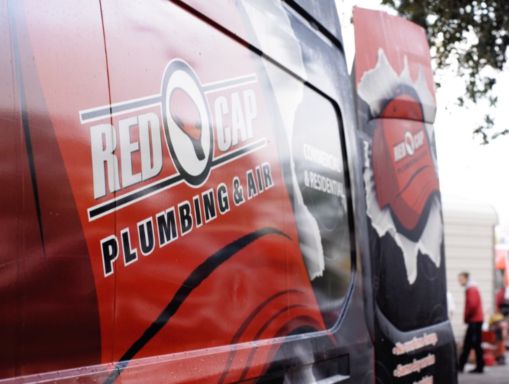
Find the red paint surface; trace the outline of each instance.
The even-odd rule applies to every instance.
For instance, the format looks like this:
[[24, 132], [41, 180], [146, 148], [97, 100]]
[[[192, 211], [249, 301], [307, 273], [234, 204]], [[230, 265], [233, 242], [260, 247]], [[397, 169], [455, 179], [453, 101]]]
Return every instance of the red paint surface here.
[[[265, 91], [260, 82], [248, 86], [256, 95], [258, 114], [249, 143], [265, 137], [267, 144], [263, 149], [213, 170], [204, 185], [194, 188], [182, 183], [91, 222], [86, 211], [91, 207], [177, 173], [166, 145], [161, 123], [161, 140], [163, 144], [163, 167], [157, 177], [94, 199], [89, 128], [95, 124], [111, 122], [118, 138], [118, 121], [137, 115], [137, 111], [95, 122], [81, 124], [79, 111], [161, 93], [161, 79], [168, 62], [175, 58], [185, 59], [195, 70], [202, 83], [256, 73], [260, 58], [169, 2], [154, 3], [140, 11], [140, 2], [108, 1], [101, 4], [85, 2], [62, 8], [62, 2], [54, 0], [42, 3], [33, 1], [16, 3], [16, 37], [23, 82], [15, 84], [9, 76], [7, 88], [24, 89], [37, 178], [44, 248], [41, 241], [22, 132], [18, 91], [2, 93], [2, 127], [8, 128], [1, 150], [14, 162], [2, 176], [9, 188], [2, 189], [2, 202], [9, 201], [1, 217], [16, 228], [1, 235], [7, 245], [0, 254], [2, 279], [0, 321], [16, 331], [1, 338], [10, 351], [1, 361], [0, 376], [7, 377], [118, 361], [158, 316], [188, 276], [213, 253], [244, 235], [266, 227], [275, 228], [289, 237], [266, 235], [240, 251], [216, 270], [195, 289], [167, 324], [135, 355], [135, 359], [229, 345], [246, 319], [255, 312], [236, 342], [242, 343], [284, 336], [305, 325], [321, 331], [325, 328], [300, 252], [295, 221], [280, 163], [286, 157], [276, 146], [275, 124], [266, 105]], [[140, 254], [136, 234], [137, 223], [222, 183], [230, 187], [234, 175], [245, 180], [247, 170], [253, 170], [262, 163], [270, 163], [274, 186], [238, 207], [230, 205], [230, 211], [162, 248], [157, 247], [148, 257]], [[125, 377], [140, 380], [148, 369], [152, 381], [170, 374], [189, 382], [220, 378], [231, 350], [204, 358], [200, 368], [210, 373], [194, 376], [188, 372], [196, 367], [196, 360], [162, 362], [157, 366], [127, 369]], [[101, 240], [126, 228], [130, 229], [132, 246], [138, 248], [138, 262], [125, 266], [120, 253], [111, 276], [104, 276], [100, 244]], [[240, 350], [234, 354], [228, 380], [239, 379], [248, 360], [250, 368], [244, 378], [261, 375], [277, 348], [278, 344], [262, 343], [259, 347]], [[2, 56], [0, 69], [13, 70], [12, 57]], [[233, 97], [228, 90], [206, 96], [210, 106], [218, 96]], [[257, 307], [268, 298], [286, 291], [257, 314]], [[136, 152], [132, 157], [134, 173], [141, 169], [141, 156]], [[148, 107], [142, 112], [155, 112], [161, 118], [160, 107]], [[151, 30], [143, 30], [143, 19], [151, 19]], [[0, 48], [11, 43], [2, 38]], [[103, 36], [101, 12], [105, 27]]]

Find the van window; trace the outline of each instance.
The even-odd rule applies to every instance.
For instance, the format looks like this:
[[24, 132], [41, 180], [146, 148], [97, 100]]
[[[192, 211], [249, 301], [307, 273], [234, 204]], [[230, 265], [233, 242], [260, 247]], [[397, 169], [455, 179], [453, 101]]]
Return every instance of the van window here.
[[[343, 129], [340, 117], [330, 101], [307, 86], [303, 89], [303, 97], [295, 116], [295, 126], [291, 143], [295, 170], [298, 181], [298, 192], [302, 197], [302, 208], [298, 196], [294, 198], [295, 215], [300, 238], [301, 249], [316, 296], [325, 322], [328, 327], [332, 326], [336, 321], [349, 284], [352, 265], [349, 220], [348, 221], [347, 181], [345, 175], [345, 164], [343, 157], [341, 130]], [[319, 242], [314, 249], [314, 239]]]

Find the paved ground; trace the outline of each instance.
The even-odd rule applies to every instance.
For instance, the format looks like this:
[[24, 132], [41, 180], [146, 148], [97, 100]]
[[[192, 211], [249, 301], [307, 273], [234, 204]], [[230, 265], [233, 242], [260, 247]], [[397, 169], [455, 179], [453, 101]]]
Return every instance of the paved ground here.
[[[509, 384], [509, 365], [504, 366], [500, 366], [486, 367], [484, 374], [472, 374], [464, 373], [459, 375], [459, 383], [462, 384]], [[468, 372], [468, 370], [472, 369], [473, 365], [467, 364], [465, 371]]]

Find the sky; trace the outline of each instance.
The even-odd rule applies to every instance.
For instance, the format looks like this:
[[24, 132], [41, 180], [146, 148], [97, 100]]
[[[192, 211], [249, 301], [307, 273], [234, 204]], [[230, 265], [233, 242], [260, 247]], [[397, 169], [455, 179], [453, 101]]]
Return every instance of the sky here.
[[[501, 232], [509, 236], [509, 174], [507, 166], [509, 162], [509, 135], [500, 137], [488, 145], [479, 145], [479, 139], [474, 137], [472, 132], [482, 120], [488, 109], [484, 104], [468, 108], [456, 106], [457, 97], [463, 95], [464, 83], [453, 70], [441, 72], [437, 77], [442, 86], [437, 91], [437, 114], [435, 122], [435, 130], [441, 193], [445, 198], [486, 204], [492, 206], [497, 212]], [[380, 5], [378, 0], [337, 0], [336, 3], [341, 24], [346, 54], [347, 63], [350, 69], [354, 54], [353, 27], [350, 22], [353, 5], [374, 9], [383, 9], [394, 15], [394, 11]], [[496, 128], [509, 128], [509, 70], [497, 76], [495, 92], [499, 98], [497, 109], [494, 113]], [[506, 127], [500, 126], [505, 122]]]

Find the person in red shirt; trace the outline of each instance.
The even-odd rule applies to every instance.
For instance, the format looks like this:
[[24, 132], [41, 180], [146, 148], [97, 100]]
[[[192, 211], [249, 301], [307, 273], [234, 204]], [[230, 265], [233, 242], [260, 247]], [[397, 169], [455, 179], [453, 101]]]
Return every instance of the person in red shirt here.
[[482, 301], [479, 290], [475, 284], [470, 280], [468, 272], [463, 272], [458, 275], [458, 280], [461, 286], [465, 287], [465, 298], [464, 321], [467, 325], [467, 329], [464, 340], [462, 352], [459, 361], [459, 370], [462, 372], [467, 361], [471, 349], [475, 349], [476, 359], [476, 368], [469, 372], [474, 373], [482, 373], [484, 369], [484, 365], [483, 354], [481, 344], [483, 317]]

